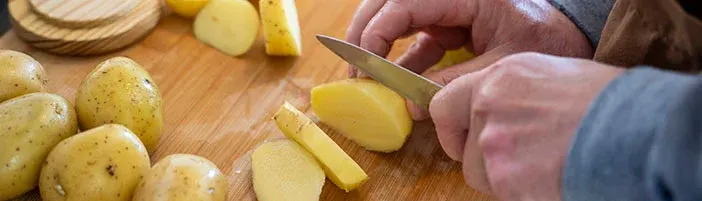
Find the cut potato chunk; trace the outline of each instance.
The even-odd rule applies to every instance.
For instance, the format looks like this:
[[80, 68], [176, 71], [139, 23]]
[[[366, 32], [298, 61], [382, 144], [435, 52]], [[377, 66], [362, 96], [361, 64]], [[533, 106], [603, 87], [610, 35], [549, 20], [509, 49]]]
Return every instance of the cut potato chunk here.
[[267, 54], [279, 56], [299, 56], [301, 53], [301, 36], [296, 6], [294, 0], [260, 0], [259, 3], [260, 12], [263, 26], [263, 30], [266, 41], [265, 46]]
[[197, 15], [194, 24], [194, 33], [197, 39], [231, 56], [237, 56], [246, 53], [251, 47], [257, 37], [259, 26], [258, 14], [252, 4], [245, 0], [211, 0]]
[[252, 154], [252, 174], [254, 190], [259, 201], [315, 201], [319, 200], [325, 178], [324, 172], [314, 157], [294, 141], [286, 139], [280, 139], [266, 142], [257, 147]]
[[311, 90], [311, 104], [315, 113], [322, 122], [330, 126], [352, 140], [358, 143], [367, 149], [372, 151], [389, 152], [395, 151], [401, 148], [412, 129], [413, 122], [407, 110], [404, 98], [390, 89], [373, 80], [361, 79], [349, 79], [317, 86]]
[[476, 56], [471, 52], [469, 51], [464, 48], [458, 48], [460, 49], [450, 50], [446, 51], [444, 55], [440, 61], [437, 64], [430, 68], [432, 70], [441, 70], [472, 59]]
[[349, 156], [322, 130], [303, 113], [287, 102], [285, 102], [274, 116], [277, 125], [280, 129], [288, 138], [293, 139], [313, 155], [321, 164], [330, 180], [340, 188], [348, 192], [355, 189], [368, 179], [367, 175], [359, 165]]

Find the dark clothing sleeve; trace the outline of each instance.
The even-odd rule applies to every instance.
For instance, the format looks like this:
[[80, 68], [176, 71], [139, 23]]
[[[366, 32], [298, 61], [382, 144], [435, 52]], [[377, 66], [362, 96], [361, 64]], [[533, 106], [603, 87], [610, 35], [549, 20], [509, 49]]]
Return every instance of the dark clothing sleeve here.
[[549, 0], [551, 4], [571, 19], [572, 22], [584, 33], [591, 43], [592, 47], [597, 47], [600, 39], [601, 33], [606, 22], [615, 0]]
[[590, 107], [582, 121], [573, 140], [564, 168], [563, 177], [563, 200], [568, 201], [633, 201], [702, 200], [702, 76], [683, 75], [646, 67], [639, 67], [628, 71], [611, 82], [600, 94]]

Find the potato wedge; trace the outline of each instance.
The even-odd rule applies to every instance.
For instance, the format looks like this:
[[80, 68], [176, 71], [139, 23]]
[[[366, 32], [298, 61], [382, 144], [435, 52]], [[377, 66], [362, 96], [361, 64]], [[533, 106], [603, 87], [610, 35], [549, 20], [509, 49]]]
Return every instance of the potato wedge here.
[[404, 98], [395, 92], [375, 81], [366, 79], [349, 79], [321, 85], [311, 89], [311, 106], [320, 121], [328, 125], [369, 150], [384, 152], [392, 152], [401, 148], [412, 130], [413, 122], [407, 110]]
[[276, 113], [274, 117], [276, 124], [285, 136], [297, 142], [315, 157], [323, 167], [330, 180], [340, 188], [348, 192], [355, 189], [368, 179], [367, 175], [359, 165], [348, 155], [322, 130], [303, 113], [286, 101]]
[[297, 9], [295, 5], [295, 0], [259, 0], [259, 6], [263, 27], [263, 31], [265, 39], [265, 47], [267, 55], [282, 56], [297, 56], [301, 55], [302, 50], [300, 26], [298, 20]]
[[126, 201], [131, 200], [133, 192], [139, 181], [148, 172], [150, 164], [148, 154], [144, 146], [136, 135], [123, 126], [114, 124], [108, 124], [80, 133], [62, 141], [51, 151], [46, 160], [41, 171], [39, 186], [41, 196], [44, 201], [86, 200], [117, 201]]
[[38, 92], [45, 92], [47, 89], [46, 83], [48, 82], [46, 72], [40, 63], [30, 56], [20, 52], [9, 50], [0, 50], [0, 102], [29, 93]]
[[158, 87], [148, 73], [137, 63], [129, 58], [121, 57], [116, 57], [107, 60], [100, 64], [88, 75], [79, 88], [76, 97], [76, 109], [80, 125], [83, 130], [94, 128], [106, 124], [120, 124], [125, 126], [135, 133], [146, 146], [150, 153], [155, 149], [163, 129], [162, 100]]
[[204, 158], [199, 156], [187, 154], [174, 154], [165, 157], [157, 162], [148, 172], [140, 182], [135, 191], [132, 201], [159, 201], [163, 200], [174, 201], [189, 201], [198, 200], [221, 201], [226, 200], [228, 184], [225, 177], [215, 164]]
[[326, 178], [323, 170], [314, 157], [294, 141], [287, 139], [279, 139], [266, 142], [260, 145], [253, 151], [252, 158], [252, 175], [254, 190], [259, 201], [318, 201]]
[[259, 26], [259, 18], [256, 10], [250, 2], [245, 0], [210, 0], [198, 14], [195, 19], [194, 24], [194, 34], [197, 39], [213, 47], [230, 56], [237, 56], [246, 53], [252, 46], [258, 34]]
[[76, 115], [72, 105], [65, 99], [57, 95], [39, 92], [29, 94], [11, 99], [0, 104], [0, 200], [7, 200], [32, 190], [37, 185], [41, 167], [50, 151], [61, 141], [76, 134], [78, 130]]

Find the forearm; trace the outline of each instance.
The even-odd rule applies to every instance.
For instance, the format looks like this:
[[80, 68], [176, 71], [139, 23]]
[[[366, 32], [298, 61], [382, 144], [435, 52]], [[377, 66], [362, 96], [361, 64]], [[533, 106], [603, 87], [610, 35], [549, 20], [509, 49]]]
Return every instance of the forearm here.
[[702, 111], [702, 77], [675, 74], [647, 68], [639, 68], [628, 72], [613, 81], [599, 96], [583, 119], [574, 139], [564, 168], [563, 183], [563, 192], [564, 200], [666, 200], [671, 196], [685, 200], [702, 200], [699, 190], [702, 186], [702, 176], [697, 174], [702, 166], [699, 161], [701, 151]]
[[613, 4], [615, 0], [549, 0], [549, 2], [567, 16], [586, 36], [590, 42], [593, 48], [598, 46], [600, 36]]

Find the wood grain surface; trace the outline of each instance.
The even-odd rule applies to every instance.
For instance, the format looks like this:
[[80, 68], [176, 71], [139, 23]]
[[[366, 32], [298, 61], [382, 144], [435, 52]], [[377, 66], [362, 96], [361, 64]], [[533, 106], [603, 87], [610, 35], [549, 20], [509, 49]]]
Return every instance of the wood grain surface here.
[[[162, 19], [155, 30], [142, 41], [131, 47], [109, 55], [94, 57], [61, 57], [45, 53], [20, 41], [14, 32], [7, 33], [0, 40], [0, 48], [22, 51], [34, 56], [48, 70], [50, 91], [61, 95], [72, 101], [75, 97], [76, 89], [85, 76], [100, 62], [108, 58], [119, 55], [133, 58], [148, 70], [161, 90], [163, 96], [165, 129], [158, 147], [151, 158], [153, 163], [169, 154], [184, 153], [201, 155], [211, 160], [228, 176], [230, 185], [228, 200], [256, 200], [251, 187], [250, 162], [250, 150], [267, 139], [279, 138], [283, 136], [270, 118], [285, 99], [312, 116], [309, 104], [309, 91], [313, 86], [347, 77], [347, 65], [313, 38], [315, 34], [324, 34], [343, 39], [347, 26], [360, 0], [297, 0], [302, 32], [303, 56], [297, 58], [269, 57], [264, 54], [263, 37], [259, 37], [251, 50], [241, 57], [229, 57], [198, 41], [192, 35], [191, 21], [171, 15]], [[399, 151], [388, 154], [369, 152], [326, 127], [321, 126], [370, 175], [370, 180], [358, 189], [346, 194], [327, 179], [320, 200], [452, 200], [486, 201], [492, 199], [469, 188], [463, 181], [460, 164], [449, 159], [442, 151], [430, 122], [418, 122], [404, 147]], [[408, 45], [408, 39], [395, 44], [390, 58], [396, 58]], [[39, 200], [39, 195], [34, 191], [17, 200]]]
[[16, 35], [32, 46], [39, 49], [56, 54], [65, 55], [94, 55], [101, 54], [118, 50], [136, 42], [146, 36], [157, 24], [162, 14], [161, 7], [161, 0], [140, 0], [138, 5], [129, 14], [100, 26], [75, 28], [54, 24], [42, 18], [33, 11], [28, 0], [12, 0], [8, 5], [10, 13], [11, 22]]
[[51, 23], [59, 25], [63, 27], [82, 28], [98, 26], [115, 21], [131, 12], [143, 0], [28, 0], [34, 13]]

